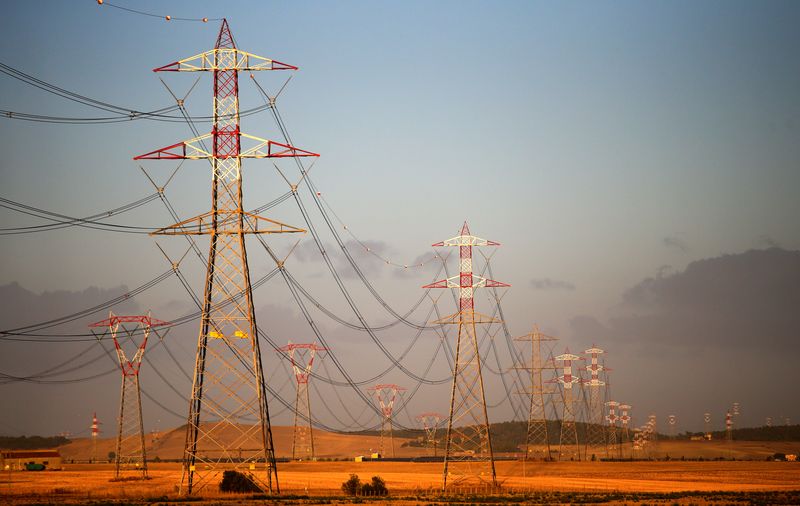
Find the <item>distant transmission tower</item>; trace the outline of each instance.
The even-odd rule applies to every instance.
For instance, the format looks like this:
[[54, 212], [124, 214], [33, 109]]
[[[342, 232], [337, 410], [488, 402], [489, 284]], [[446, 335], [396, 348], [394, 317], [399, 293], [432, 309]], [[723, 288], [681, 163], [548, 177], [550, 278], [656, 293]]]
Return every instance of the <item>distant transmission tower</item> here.
[[616, 448], [618, 451], [618, 458], [621, 458], [621, 446], [618, 446], [619, 442], [617, 432], [617, 425], [616, 423], [619, 418], [616, 413], [616, 409], [621, 405], [616, 401], [608, 401], [605, 403], [608, 407], [608, 414], [606, 417], [606, 421], [608, 421], [609, 432], [608, 433], [608, 447], [612, 456]]
[[668, 418], [668, 422], [670, 430], [669, 435], [673, 440], [676, 436], [676, 431], [677, 417], [674, 415], [669, 415]]
[[737, 426], [737, 420], [740, 414], [740, 403], [738, 402], [734, 402], [732, 406], [732, 413], [733, 419], [732, 417], [733, 426], [734, 430]]
[[436, 434], [439, 426], [444, 419], [444, 415], [434, 412], [427, 412], [417, 415], [416, 420], [422, 426], [425, 433], [425, 444], [429, 447], [433, 449], [433, 455], [437, 456], [437, 445]]
[[704, 413], [705, 439], [707, 440], [711, 440], [712, 438], [711, 425], [711, 417], [710, 413], [706, 412], [708, 413]]
[[620, 404], [619, 408], [621, 412], [620, 418], [621, 426], [621, 447], [626, 448], [631, 441], [629, 430], [629, 425], [631, 420], [630, 411], [632, 408], [632, 406], [627, 404]]
[[299, 344], [290, 342], [279, 350], [288, 353], [291, 361], [297, 387], [294, 414], [294, 419], [292, 453], [292, 460], [315, 460], [315, 455], [311, 412], [308, 388], [309, 378], [317, 352], [325, 351], [328, 349], [314, 344]]
[[590, 379], [583, 381], [583, 385], [588, 388], [589, 396], [587, 408], [588, 411], [586, 431], [586, 455], [588, 460], [590, 455], [597, 455], [601, 450], [607, 454], [607, 441], [604, 420], [604, 408], [601, 387], [606, 386], [606, 383], [600, 379], [600, 373], [604, 367], [599, 363], [598, 359], [599, 355], [605, 353], [603, 350], [594, 345], [589, 349], [585, 350], [584, 353], [590, 356], [590, 363], [586, 365], [586, 369], [590, 374]]
[[379, 384], [367, 389], [373, 393], [381, 411], [382, 416], [381, 425], [381, 433], [379, 447], [379, 452], [382, 457], [385, 456], [386, 442], [388, 440], [391, 450], [391, 456], [395, 458], [395, 453], [393, 437], [393, 424], [392, 419], [394, 403], [398, 392], [406, 391], [406, 388], [393, 384]]
[[565, 456], [569, 455], [571, 460], [581, 460], [580, 450], [577, 432], [573, 389], [573, 385], [580, 383], [579, 377], [573, 376], [572, 369], [572, 362], [580, 359], [580, 357], [569, 353], [568, 347], [563, 354], [555, 357], [555, 361], [563, 361], [563, 370], [562, 375], [557, 377], [555, 381], [559, 382], [563, 387], [563, 413], [561, 422], [561, 426], [559, 448], [559, 460], [565, 460]]
[[766, 425], [768, 427], [772, 427], [772, 423], [773, 423], [772, 417], [766, 417], [766, 421], [765, 419]]
[[245, 243], [246, 234], [296, 233], [304, 230], [244, 211], [241, 163], [245, 158], [275, 158], [319, 155], [283, 144], [241, 133], [239, 123], [239, 96], [238, 71], [297, 70], [293, 66], [238, 50], [227, 22], [223, 20], [214, 49], [161, 67], [154, 71], [197, 72], [213, 72], [213, 125], [210, 133], [139, 156], [135, 160], [171, 160], [202, 159], [210, 161], [212, 168], [212, 207], [210, 212], [156, 231], [153, 235], [210, 235], [210, 245], [183, 461], [181, 491], [190, 494], [208, 486], [227, 469], [248, 472], [259, 488], [279, 493], [273, 443]]
[[531, 356], [529, 366], [521, 368], [529, 370], [530, 374], [530, 390], [524, 393], [530, 396], [528, 423], [527, 427], [525, 459], [552, 460], [545, 408], [545, 395], [554, 393], [550, 390], [545, 390], [542, 378], [542, 372], [546, 367], [542, 359], [541, 346], [542, 341], [553, 341], [558, 339], [540, 332], [538, 326], [534, 324], [532, 331], [526, 335], [514, 338], [517, 341], [531, 341]]
[[100, 432], [99, 426], [101, 422], [99, 422], [95, 411], [93, 414], [91, 427], [92, 449], [91, 462], [97, 462], [97, 440], [99, 436]]
[[[108, 319], [91, 324], [91, 328], [104, 328], [112, 335], [122, 376], [118, 425], [118, 433], [115, 456], [115, 477], [119, 478], [124, 471], [133, 471], [141, 474], [141, 478], [147, 478], [147, 465], [140, 390], [139, 375], [149, 335], [153, 327], [166, 325], [166, 322], [153, 318], [149, 315], [117, 316], [111, 312]], [[132, 358], [128, 358], [124, 350], [126, 341], [133, 343], [136, 347], [136, 351]], [[122, 342], [117, 338], [121, 333], [126, 338]], [[135, 342], [137, 336], [141, 336], [139, 344]], [[104, 334], [95, 334], [100, 340]]]
[[506, 287], [510, 285], [481, 277], [473, 273], [472, 250], [473, 246], [499, 246], [499, 243], [472, 236], [465, 221], [459, 236], [431, 245], [435, 247], [458, 247], [460, 251], [460, 274], [425, 286], [422, 288], [453, 288], [459, 290], [459, 308], [457, 312], [434, 323], [459, 325], [450, 404], [450, 411], [445, 446], [442, 489], [446, 490], [449, 476], [454, 478], [451, 483], [458, 484], [475, 479], [493, 488], [497, 486], [496, 474], [490, 434], [476, 328], [476, 324], [497, 323], [497, 320], [476, 312], [474, 308], [474, 289], [481, 287]]
[[733, 433], [732, 435], [733, 427], [733, 417], [731, 411], [727, 411], [725, 418], [726, 440], [729, 445], [733, 439]]

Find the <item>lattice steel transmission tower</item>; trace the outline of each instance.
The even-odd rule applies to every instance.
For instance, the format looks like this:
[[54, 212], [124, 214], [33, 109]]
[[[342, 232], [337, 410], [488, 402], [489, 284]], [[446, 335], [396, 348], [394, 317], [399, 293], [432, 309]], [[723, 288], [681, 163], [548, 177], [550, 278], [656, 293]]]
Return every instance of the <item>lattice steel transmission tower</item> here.
[[243, 159], [319, 156], [291, 146], [241, 133], [239, 124], [238, 73], [242, 71], [293, 70], [298, 68], [237, 49], [227, 21], [223, 20], [214, 49], [155, 69], [156, 72], [213, 72], [213, 127], [210, 133], [135, 157], [136, 160], [171, 160], [202, 159], [210, 161], [212, 169], [212, 208], [209, 212], [156, 231], [153, 235], [210, 235], [210, 245], [185, 444], [181, 491], [190, 494], [212, 484], [212, 480], [227, 469], [248, 472], [258, 487], [271, 492], [279, 492], [273, 443], [245, 243], [246, 234], [298, 233], [304, 230], [244, 211], [242, 203], [243, 188], [241, 166]]
[[669, 436], [674, 439], [676, 437], [677, 433], [676, 434], [677, 428], [677, 419], [676, 415], [669, 415], [668, 418], [668, 424], [670, 429]]
[[451, 483], [459, 484], [475, 479], [493, 488], [497, 486], [496, 474], [490, 434], [476, 328], [476, 324], [496, 323], [500, 320], [476, 313], [474, 306], [474, 289], [481, 287], [507, 287], [511, 285], [477, 276], [473, 273], [472, 248], [476, 246], [499, 246], [499, 243], [472, 236], [466, 221], [458, 236], [432, 245], [434, 247], [458, 247], [460, 252], [460, 274], [422, 287], [425, 288], [453, 288], [459, 290], [459, 308], [457, 312], [433, 323], [458, 325], [458, 333], [445, 450], [442, 489], [446, 490], [449, 476], [453, 476]]
[[93, 414], [91, 427], [92, 449], [91, 461], [94, 462], [97, 460], [97, 440], [99, 436], [100, 430], [99, 426], [101, 422], [99, 422], [95, 411]]
[[711, 417], [710, 413], [706, 412], [704, 414], [705, 440], [711, 440], [712, 438], [711, 425]]
[[726, 440], [728, 444], [732, 443], [733, 437], [732, 433], [733, 429], [733, 419], [731, 411], [727, 411], [725, 418]]
[[563, 388], [563, 413], [561, 422], [561, 426], [559, 448], [559, 460], [566, 460], [565, 456], [570, 455], [569, 460], [581, 460], [579, 442], [577, 432], [573, 385], [580, 383], [580, 379], [572, 374], [572, 362], [576, 360], [581, 360], [579, 356], [570, 353], [567, 347], [565, 353], [555, 357], [555, 360], [563, 362], [562, 375], [557, 377], [555, 381], [561, 384]]
[[616, 410], [621, 404], [612, 400], [605, 403], [608, 408], [608, 415], [606, 415], [605, 419], [608, 423], [608, 445], [609, 451], [613, 456], [614, 449], [618, 449], [618, 457], [621, 458], [621, 445], [619, 445], [619, 440], [617, 432], [617, 421], [619, 418], [616, 413]]
[[620, 417], [621, 427], [621, 433], [620, 438], [621, 444], [621, 448], [626, 448], [631, 441], [629, 427], [631, 420], [630, 411], [632, 408], [632, 406], [628, 404], [621, 404], [617, 407], [619, 407], [621, 413]]
[[312, 370], [314, 360], [318, 352], [327, 351], [327, 348], [312, 344], [289, 343], [279, 350], [287, 353], [291, 362], [296, 381], [296, 399], [294, 409], [294, 419], [292, 453], [292, 460], [315, 460], [313, 432], [310, 403], [308, 388], [309, 377]]
[[[110, 312], [109, 318], [89, 325], [96, 337], [100, 339], [109, 332], [113, 340], [122, 376], [118, 422], [118, 432], [115, 456], [115, 477], [119, 478], [124, 471], [139, 473], [143, 479], [147, 477], [147, 464], [139, 376], [148, 338], [153, 327], [167, 325], [167, 322], [153, 318], [149, 315], [118, 316]], [[125, 340], [133, 344], [136, 350], [133, 356], [129, 359], [125, 352]], [[93, 329], [107, 329], [100, 334]], [[118, 337], [121, 333], [125, 338], [122, 343]], [[141, 340], [136, 344], [137, 336]]]
[[585, 368], [590, 374], [590, 379], [583, 381], [583, 386], [588, 388], [589, 397], [587, 407], [588, 413], [586, 431], [586, 452], [587, 458], [601, 449], [607, 454], [607, 438], [605, 424], [604, 425], [605, 415], [603, 394], [606, 383], [600, 379], [600, 373], [604, 370], [604, 366], [599, 363], [599, 355], [606, 352], [593, 344], [591, 348], [583, 352], [590, 356], [590, 361]]
[[395, 456], [393, 436], [393, 425], [392, 418], [394, 405], [398, 392], [406, 391], [406, 388], [393, 384], [379, 384], [367, 389], [373, 394], [382, 414], [381, 425], [381, 431], [379, 447], [379, 453], [383, 456], [385, 455], [384, 451], [386, 448], [386, 442], [388, 439], [391, 449], [391, 457]]
[[416, 420], [423, 428], [425, 435], [426, 444], [433, 449], [433, 455], [437, 456], [437, 445], [436, 434], [439, 426], [444, 419], [444, 415], [434, 412], [425, 412], [427, 413], [422, 413], [416, 416]]
[[542, 341], [554, 341], [558, 339], [541, 332], [535, 323], [531, 332], [522, 336], [514, 338], [515, 341], [531, 341], [531, 352], [529, 366], [520, 368], [530, 371], [530, 390], [521, 392], [528, 395], [530, 399], [529, 406], [529, 414], [527, 427], [525, 459], [552, 460], [552, 456], [549, 438], [545, 408], [545, 395], [553, 394], [552, 390], [544, 388], [542, 372], [545, 368], [549, 368], [542, 359], [541, 346]]

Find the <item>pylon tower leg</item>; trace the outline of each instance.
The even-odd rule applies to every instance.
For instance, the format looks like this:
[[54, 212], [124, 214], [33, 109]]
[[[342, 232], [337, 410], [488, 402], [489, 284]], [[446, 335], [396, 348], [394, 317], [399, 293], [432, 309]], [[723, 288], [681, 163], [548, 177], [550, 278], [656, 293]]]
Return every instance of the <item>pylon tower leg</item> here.
[[310, 414], [310, 406], [308, 388], [308, 382], [297, 382], [297, 389], [293, 436], [293, 460], [314, 460], [314, 453], [313, 438]]
[[574, 401], [572, 388], [564, 388], [564, 408], [561, 426], [559, 449], [559, 460], [581, 460], [580, 450], [575, 419]]

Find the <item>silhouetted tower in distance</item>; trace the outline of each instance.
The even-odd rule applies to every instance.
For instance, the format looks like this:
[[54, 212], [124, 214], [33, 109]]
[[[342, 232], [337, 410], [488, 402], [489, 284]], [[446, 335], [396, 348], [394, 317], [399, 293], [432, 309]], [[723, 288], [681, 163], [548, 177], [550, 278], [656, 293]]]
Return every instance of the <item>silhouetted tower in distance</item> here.
[[459, 275], [427, 285], [422, 288], [457, 288], [459, 295], [459, 307], [457, 312], [433, 323], [458, 325], [458, 334], [451, 392], [450, 409], [445, 445], [442, 488], [447, 489], [448, 479], [452, 475], [451, 484], [459, 485], [475, 479], [491, 488], [495, 488], [497, 484], [483, 380], [476, 328], [476, 324], [498, 323], [500, 321], [476, 312], [474, 306], [474, 289], [482, 287], [506, 287], [510, 285], [478, 276], [473, 272], [472, 249], [476, 246], [499, 246], [499, 243], [473, 236], [465, 221], [458, 236], [432, 245], [434, 247], [459, 247], [460, 271]]
[[312, 420], [308, 388], [309, 380], [316, 354], [328, 349], [314, 344], [300, 344], [290, 342], [279, 350], [287, 353], [290, 359], [296, 381], [296, 397], [294, 413], [292, 460], [315, 460], [315, 455]]
[[561, 384], [563, 389], [563, 413], [561, 423], [559, 450], [559, 460], [581, 460], [580, 450], [577, 432], [574, 399], [573, 386], [579, 383], [580, 379], [573, 375], [572, 366], [572, 362], [580, 359], [580, 357], [569, 353], [568, 347], [563, 355], [556, 356], [554, 360], [563, 362], [562, 375], [557, 377], [555, 381]]
[[599, 355], [606, 352], [593, 344], [590, 349], [583, 351], [590, 357], [590, 361], [585, 368], [590, 374], [590, 378], [583, 381], [583, 386], [588, 388], [586, 439], [586, 456], [595, 455], [601, 451], [607, 454], [607, 437], [604, 419], [605, 412], [603, 394], [606, 383], [600, 379], [600, 374], [604, 367], [599, 362]]
[[706, 440], [711, 440], [712, 436], [711, 429], [711, 417], [710, 413], [706, 412], [704, 416], [705, 436]]
[[545, 389], [543, 382], [542, 373], [545, 368], [553, 368], [546, 365], [542, 358], [541, 345], [542, 341], [554, 341], [558, 338], [540, 332], [538, 326], [534, 324], [532, 331], [524, 336], [516, 337], [514, 341], [531, 341], [531, 358], [528, 366], [522, 368], [528, 370], [530, 375], [530, 390], [522, 393], [529, 395], [529, 413], [527, 429], [525, 459], [532, 459], [551, 460], [552, 456], [549, 439], [545, 407], [545, 396], [554, 393], [549, 389]]
[[620, 417], [621, 427], [621, 433], [620, 437], [621, 441], [621, 448], [625, 449], [631, 441], [629, 427], [631, 420], [630, 411], [632, 408], [632, 406], [628, 404], [620, 404], [619, 407], [621, 413]]
[[393, 424], [392, 419], [394, 403], [398, 392], [406, 391], [406, 388], [393, 384], [379, 384], [368, 389], [375, 397], [380, 409], [382, 415], [381, 424], [381, 431], [379, 447], [379, 453], [384, 457], [387, 446], [387, 440], [391, 450], [391, 457], [395, 456], [393, 436]]
[[731, 412], [727, 410], [725, 418], [726, 438], [727, 443], [730, 444], [733, 438], [732, 434], [733, 426], [733, 417]]
[[672, 438], [676, 438], [676, 431], [677, 417], [674, 415], [669, 415], [668, 418], [668, 422], [670, 430], [669, 436]]
[[422, 427], [425, 433], [425, 444], [433, 449], [433, 455], [437, 456], [437, 444], [436, 435], [438, 427], [445, 418], [442, 414], [434, 412], [428, 412], [417, 415], [416, 420]]
[[[108, 319], [91, 324], [92, 331], [100, 340], [106, 332], [110, 333], [114, 343], [119, 365], [122, 375], [118, 421], [118, 432], [115, 455], [115, 478], [119, 478], [124, 471], [139, 473], [141, 478], [147, 478], [147, 463], [143, 422], [139, 376], [149, 335], [153, 327], [162, 326], [168, 324], [149, 315], [117, 316], [111, 312]], [[127, 341], [134, 344], [136, 351], [129, 359], [124, 350]], [[94, 331], [95, 328], [108, 329], [101, 334]], [[135, 342], [137, 335], [140, 339], [139, 345]], [[118, 339], [120, 332], [125, 339]]]
[[227, 22], [223, 19], [214, 49], [155, 69], [156, 72], [213, 72], [213, 125], [210, 133], [135, 157], [136, 160], [209, 160], [212, 170], [211, 211], [154, 232], [153, 235], [209, 235], [210, 244], [187, 425], [180, 492], [191, 494], [208, 486], [216, 490], [215, 480], [226, 470], [246, 471], [258, 487], [269, 492], [279, 492], [273, 441], [245, 242], [247, 234], [299, 233], [304, 230], [244, 211], [243, 200], [242, 160], [250, 158], [280, 158], [318, 155], [288, 145], [242, 133], [239, 124], [239, 86], [238, 75], [240, 71], [296, 70], [297, 67], [242, 51], [237, 48]]

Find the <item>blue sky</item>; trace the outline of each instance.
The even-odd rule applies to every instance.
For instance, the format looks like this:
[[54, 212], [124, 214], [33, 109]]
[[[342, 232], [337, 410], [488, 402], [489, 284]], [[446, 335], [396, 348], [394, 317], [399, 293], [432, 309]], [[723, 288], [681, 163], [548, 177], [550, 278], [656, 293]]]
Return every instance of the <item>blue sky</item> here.
[[[576, 348], [589, 347], [592, 337], [573, 333], [572, 319], [583, 314], [603, 322], [619, 313], [624, 292], [648, 277], [681, 272], [692, 261], [777, 245], [789, 250], [800, 250], [800, 198], [800, 65], [798, 61], [800, 6], [794, 2], [208, 2], [117, 2], [121, 5], [181, 17], [227, 17], [240, 48], [301, 67], [277, 102], [297, 146], [323, 154], [311, 173], [317, 188], [353, 233], [402, 265], [428, 253], [430, 243], [453, 236], [466, 218], [475, 234], [503, 243], [492, 262], [496, 278], [514, 285], [503, 300], [512, 333], [521, 334], [535, 321]], [[134, 15], [89, 0], [20, 2], [7, 6], [0, 24], [2, 63], [84, 95], [144, 111], [171, 104], [159, 76], [180, 95], [192, 85], [194, 76], [156, 75], [149, 70], [212, 47], [219, 24], [169, 21]], [[137, 121], [104, 126], [63, 126], [1, 119], [0, 128], [2, 197], [78, 217], [139, 199], [153, 191], [131, 157], [193, 136], [185, 124]], [[168, 267], [149, 237], [72, 230], [2, 238], [0, 284], [15, 282], [34, 292], [139, 285]], [[0, 74], [0, 109], [66, 116], [94, 116], [103, 113], [63, 101]], [[208, 168], [199, 162], [181, 169], [167, 194], [185, 218], [208, 210]], [[380, 291], [399, 308], [416, 301], [427, 275], [404, 276], [363, 258]], [[257, 207], [287, 190], [269, 162], [245, 163], [246, 206]], [[296, 271], [335, 308], [344, 307], [320, 263], [296, 261]], [[118, 222], [162, 227], [172, 221], [157, 201]], [[243, 132], [277, 139], [274, 121], [265, 113], [241, 120]], [[211, 81], [206, 75], [186, 103], [193, 114], [209, 114]], [[166, 307], [185, 297], [176, 283], [140, 301], [141, 307]], [[242, 75], [242, 108], [261, 103], [254, 86]], [[0, 216], [2, 227], [39, 223], [4, 209]], [[297, 225], [298, 211], [285, 206], [271, 210], [270, 216]], [[257, 294], [257, 304], [291, 305], [287, 294]], [[151, 163], [144, 168], [163, 181], [175, 165]], [[379, 322], [388, 318], [360, 292], [369, 315]], [[274, 93], [286, 75], [257, 76]], [[256, 274], [271, 268], [265, 258], [255, 258], [251, 267]], [[182, 254], [180, 242], [159, 241], [172, 255]], [[200, 285], [203, 266], [186, 266]], [[646, 395], [630, 386], [628, 394], [644, 404]], [[288, 251], [292, 241], [276, 239], [276, 249]]]

